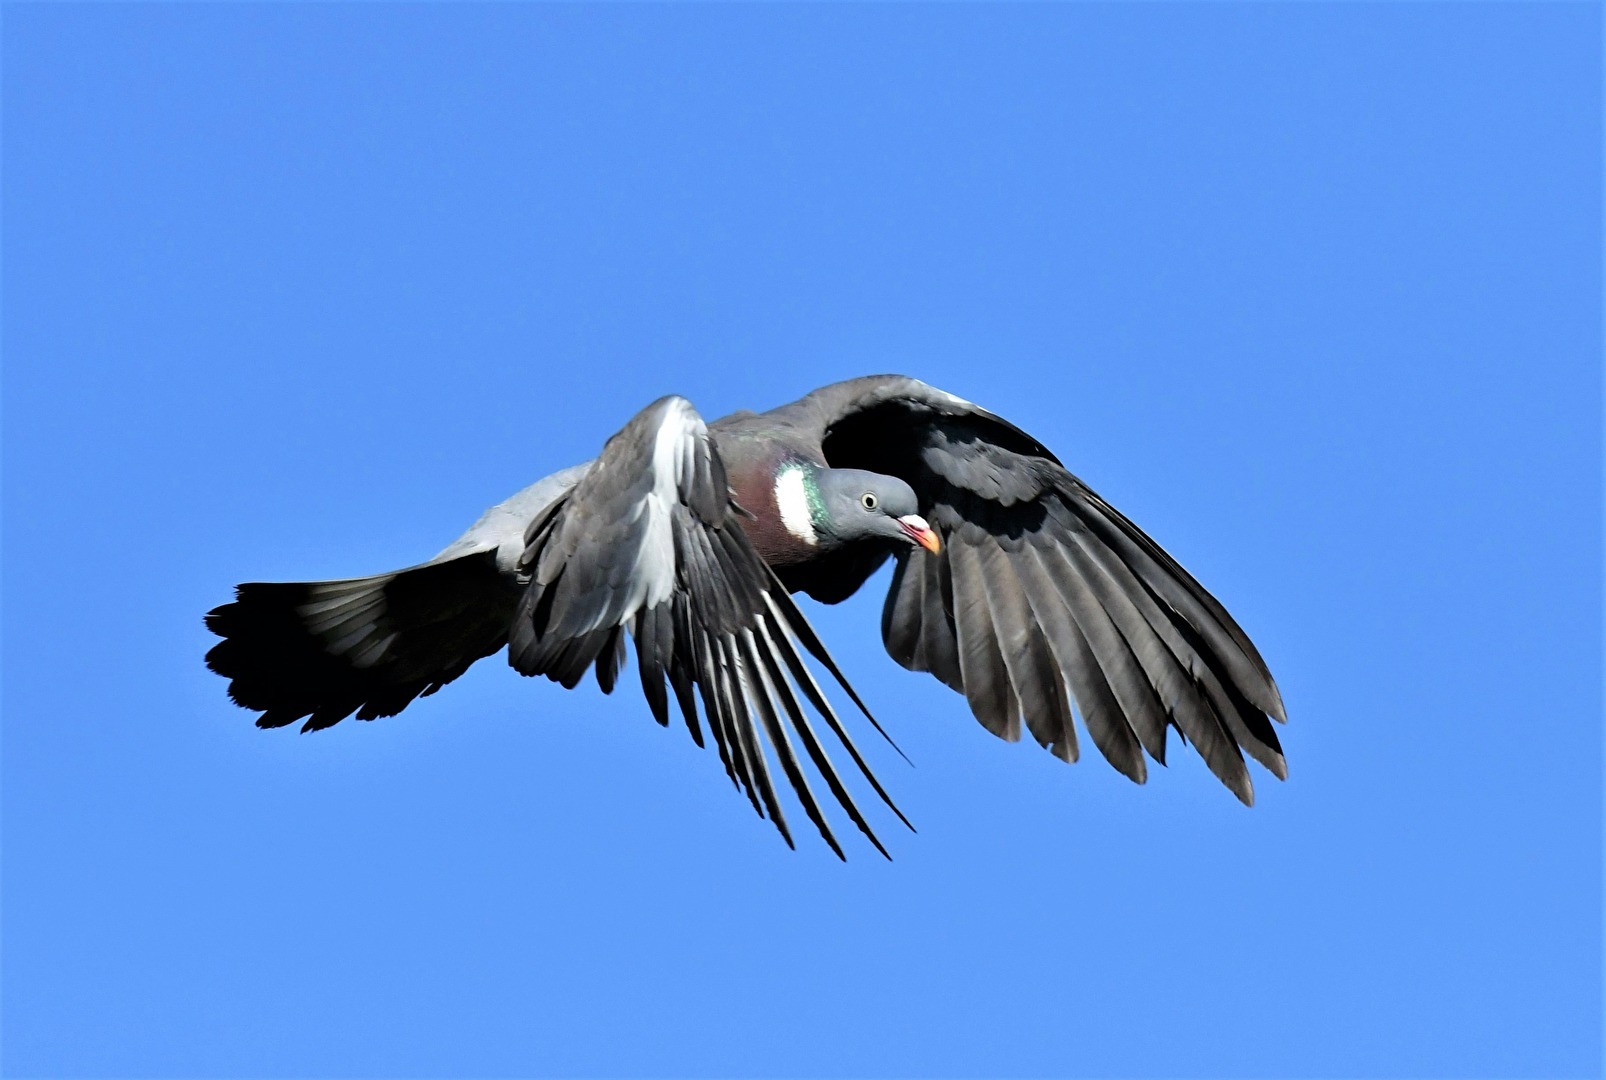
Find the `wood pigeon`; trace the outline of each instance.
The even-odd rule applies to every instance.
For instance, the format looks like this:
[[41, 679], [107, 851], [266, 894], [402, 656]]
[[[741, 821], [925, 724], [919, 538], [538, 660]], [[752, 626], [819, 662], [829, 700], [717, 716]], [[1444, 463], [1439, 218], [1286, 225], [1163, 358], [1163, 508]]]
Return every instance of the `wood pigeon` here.
[[796, 591], [830, 604], [850, 596], [890, 557], [896, 564], [881, 619], [885, 647], [894, 660], [960, 691], [983, 727], [1013, 741], [1024, 726], [1038, 743], [1069, 763], [1079, 757], [1074, 713], [1106, 760], [1137, 783], [1146, 779], [1144, 753], [1164, 764], [1168, 726], [1194, 745], [1214, 774], [1247, 805], [1253, 800], [1244, 751], [1281, 779], [1287, 769], [1271, 719], [1286, 720], [1278, 688], [1254, 645], [1218, 601], [1152, 539], [1065, 469], [1049, 450], [1014, 425], [967, 401], [907, 377], [886, 375], [835, 383], [766, 413], [740, 412], [707, 424], [684, 397], [667, 396], [642, 409], [592, 460], [546, 477], [490, 509], [439, 556], [409, 569], [345, 581], [240, 584], [235, 600], [209, 612], [205, 624], [222, 639], [205, 658], [260, 727], [326, 728], [351, 715], [368, 720], [397, 713], [506, 645], [513, 668], [572, 687], [591, 669], [605, 693], [613, 689], [631, 637], [643, 692], [658, 723], [669, 724], [671, 699], [700, 746], [699, 706], [729, 778], [792, 844], [771, 771], [771, 754], [826, 843], [843, 855], [806, 774], [804, 756], [857, 827], [886, 854], [829, 757], [810, 715], [821, 718], [876, 794], [907, 824], [855, 746], [810, 664], [824, 670], [877, 730], [881, 730], [790, 597]]

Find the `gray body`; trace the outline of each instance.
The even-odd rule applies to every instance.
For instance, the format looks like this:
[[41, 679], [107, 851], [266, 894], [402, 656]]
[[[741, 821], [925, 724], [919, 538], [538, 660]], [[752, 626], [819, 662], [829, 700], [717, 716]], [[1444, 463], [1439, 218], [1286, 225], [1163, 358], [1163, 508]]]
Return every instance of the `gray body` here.
[[428, 562], [439, 563], [491, 550], [496, 551], [496, 568], [509, 575], [517, 575], [516, 564], [525, 547], [525, 531], [532, 521], [574, 486], [592, 466], [589, 461], [556, 472], [533, 483], [486, 510], [467, 530]]
[[642, 410], [590, 461], [553, 473], [495, 505], [433, 559], [405, 570], [343, 581], [241, 584], [235, 601], [208, 614], [208, 626], [223, 639], [206, 657], [237, 703], [260, 712], [258, 726], [319, 730], [352, 715], [367, 720], [394, 714], [505, 646], [514, 669], [574, 686], [589, 670], [611, 691], [633, 640], [644, 695], [657, 721], [668, 724], [672, 699], [699, 744], [705, 722], [729, 777], [791, 842], [769, 767], [772, 754], [809, 817], [839, 856], [842, 852], [808, 783], [806, 761], [872, 844], [884, 850], [827, 756], [810, 716], [820, 718], [882, 801], [891, 806], [809, 668], [821, 667], [874, 723], [789, 596], [799, 590], [828, 603], [852, 594], [889, 558], [897, 561], [881, 621], [886, 650], [903, 667], [929, 673], [962, 694], [984, 728], [1013, 741], [1023, 732], [1067, 762], [1078, 758], [1077, 720], [1110, 764], [1141, 784], [1148, 759], [1164, 763], [1167, 729], [1179, 730], [1242, 802], [1253, 798], [1244, 752], [1281, 778], [1287, 770], [1271, 720], [1284, 720], [1281, 697], [1260, 654], [1224, 608], [1161, 547], [1068, 471], [1035, 439], [976, 405], [903, 376], [873, 376], [830, 385], [768, 413], [741, 412], [706, 425], [686, 400], [667, 396]]

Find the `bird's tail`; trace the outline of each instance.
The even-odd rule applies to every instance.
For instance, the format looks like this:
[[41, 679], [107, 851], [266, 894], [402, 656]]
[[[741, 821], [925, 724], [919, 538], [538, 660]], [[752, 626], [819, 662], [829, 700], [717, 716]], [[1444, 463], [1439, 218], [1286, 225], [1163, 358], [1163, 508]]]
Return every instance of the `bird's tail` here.
[[230, 680], [229, 695], [237, 704], [260, 712], [259, 727], [281, 727], [306, 717], [303, 732], [328, 727], [355, 712], [359, 720], [394, 715], [419, 695], [428, 695], [462, 674], [473, 662], [503, 647], [520, 591], [497, 570], [494, 550], [366, 578], [307, 583], [249, 583], [238, 586], [235, 600], [206, 615], [206, 626], [224, 639], [207, 653], [207, 666]]

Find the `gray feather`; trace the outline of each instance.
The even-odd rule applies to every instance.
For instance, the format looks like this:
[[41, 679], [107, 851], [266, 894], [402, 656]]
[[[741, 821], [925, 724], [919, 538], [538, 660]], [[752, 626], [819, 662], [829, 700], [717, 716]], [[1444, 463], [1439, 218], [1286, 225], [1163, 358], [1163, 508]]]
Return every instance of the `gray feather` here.
[[1287, 770], [1271, 721], [1285, 718], [1281, 697], [1257, 649], [1221, 605], [1161, 547], [1068, 472], [1038, 441], [991, 413], [909, 378], [882, 375], [826, 387], [773, 414], [794, 440], [814, 439], [827, 465], [897, 476], [916, 490], [923, 514], [947, 543], [939, 556], [918, 550], [902, 555], [883, 612], [883, 638], [890, 656], [909, 669], [927, 671], [965, 695], [980, 723], [1005, 738], [1018, 737], [1021, 715], [1037, 740], [1069, 759], [1075, 756], [1072, 701], [1102, 753], [1134, 780], [1146, 775], [1142, 751], [1164, 762], [1167, 726], [1175, 726], [1191, 741], [1214, 773], [1246, 803], [1253, 795], [1240, 747], [1281, 778]]

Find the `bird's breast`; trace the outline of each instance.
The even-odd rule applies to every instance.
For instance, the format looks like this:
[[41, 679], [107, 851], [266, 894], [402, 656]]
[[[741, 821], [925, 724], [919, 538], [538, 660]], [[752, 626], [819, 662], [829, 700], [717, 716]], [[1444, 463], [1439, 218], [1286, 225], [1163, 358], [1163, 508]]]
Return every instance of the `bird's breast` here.
[[765, 562], [773, 567], [796, 565], [810, 561], [818, 555], [818, 548], [802, 540], [788, 528], [778, 502], [773, 481], [765, 477], [750, 477], [731, 476], [731, 485], [738, 504], [752, 516], [738, 519], [748, 538]]
[[797, 508], [792, 506], [792, 527], [788, 528], [786, 508], [780, 504], [777, 480], [789, 455], [777, 453], [772, 448], [748, 439], [730, 437], [729, 433], [719, 432], [716, 436], [729, 483], [737, 502], [749, 515], [739, 518], [742, 527], [761, 557], [772, 567], [793, 566], [809, 562], [820, 555], [817, 543], [810, 543], [798, 535]]

